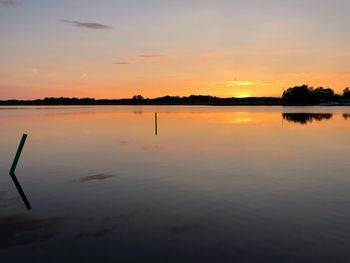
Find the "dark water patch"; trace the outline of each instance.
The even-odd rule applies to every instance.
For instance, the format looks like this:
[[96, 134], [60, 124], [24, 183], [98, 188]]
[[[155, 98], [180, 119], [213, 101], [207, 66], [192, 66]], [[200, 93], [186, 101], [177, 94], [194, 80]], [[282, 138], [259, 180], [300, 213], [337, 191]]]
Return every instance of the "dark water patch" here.
[[131, 220], [136, 216], [136, 213], [132, 212], [128, 213], [124, 213], [119, 215], [119, 216], [112, 218], [109, 219], [114, 220], [118, 220], [118, 221], [123, 223], [127, 223]]
[[31, 244], [44, 242], [55, 237], [58, 233], [58, 228], [60, 224], [64, 221], [63, 218], [54, 217], [50, 218], [36, 218], [31, 216], [27, 214], [16, 214], [14, 215], [6, 216], [0, 218], [0, 249], [2, 249], [15, 246]]
[[170, 233], [174, 235], [179, 235], [194, 232], [199, 232], [203, 230], [204, 228], [199, 224], [182, 224], [184, 225], [179, 225], [170, 227]]
[[136, 213], [125, 213], [115, 217], [109, 217], [104, 219], [106, 220], [103, 220], [103, 224], [98, 226], [93, 226], [88, 229], [89, 230], [84, 230], [80, 232], [76, 235], [74, 239], [97, 239], [102, 238], [113, 232], [120, 226], [127, 224], [130, 220], [134, 218], [135, 214]]
[[116, 224], [109, 227], [105, 227], [100, 229], [101, 230], [85, 230], [78, 233], [74, 238], [75, 239], [97, 239], [105, 237], [107, 235], [112, 232], [117, 228], [118, 224]]

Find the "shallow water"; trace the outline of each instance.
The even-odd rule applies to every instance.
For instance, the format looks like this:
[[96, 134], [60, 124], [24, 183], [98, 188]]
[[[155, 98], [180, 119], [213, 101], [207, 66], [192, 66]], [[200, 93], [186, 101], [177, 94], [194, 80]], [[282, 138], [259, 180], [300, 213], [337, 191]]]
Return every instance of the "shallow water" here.
[[[206, 107], [160, 106], [63, 107], [0, 107], [0, 262], [163, 262], [350, 262], [350, 160], [350, 107]], [[16, 176], [32, 208], [28, 211], [8, 172], [22, 134], [27, 132], [28, 138], [16, 171]], [[155, 130], [155, 111], [159, 122]]]

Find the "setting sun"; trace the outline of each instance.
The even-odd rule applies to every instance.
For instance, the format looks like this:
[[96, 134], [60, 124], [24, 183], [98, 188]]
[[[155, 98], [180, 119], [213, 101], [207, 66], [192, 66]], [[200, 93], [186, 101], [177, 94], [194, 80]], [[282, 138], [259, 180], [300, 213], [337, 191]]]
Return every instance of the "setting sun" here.
[[244, 98], [252, 96], [246, 91], [238, 91], [234, 93], [233, 92], [232, 96], [238, 98]]

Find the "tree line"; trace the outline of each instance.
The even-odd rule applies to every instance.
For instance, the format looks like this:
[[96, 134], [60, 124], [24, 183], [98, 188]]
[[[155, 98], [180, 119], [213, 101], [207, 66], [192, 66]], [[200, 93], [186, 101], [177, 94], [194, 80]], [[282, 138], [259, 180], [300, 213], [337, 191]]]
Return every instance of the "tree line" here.
[[343, 90], [343, 94], [341, 95], [336, 94], [331, 88], [326, 88], [320, 87], [316, 88], [310, 87], [307, 85], [303, 85], [301, 86], [297, 86], [289, 88], [283, 92], [282, 97], [282, 101], [284, 105], [318, 105], [324, 103], [328, 103], [333, 102], [331, 103], [345, 102], [350, 99], [350, 90], [348, 87]]
[[0, 105], [287, 105], [317, 105], [321, 104], [330, 105], [337, 104], [346, 105], [350, 105], [350, 88], [345, 88], [342, 95], [338, 95], [330, 88], [324, 88], [322, 87], [314, 88], [307, 85], [302, 85], [289, 88], [283, 92], [282, 97], [270, 97], [224, 98], [220, 98], [215, 96], [203, 95], [194, 95], [181, 97], [179, 96], [166, 96], [155, 98], [145, 98], [141, 95], [135, 95], [131, 98], [119, 99], [105, 99], [83, 98], [78, 98], [58, 97], [60, 98], [48, 97], [43, 99], [29, 100], [12, 100], [0, 101]]
[[0, 101], [0, 105], [281, 105], [281, 98], [265, 97], [260, 98], [256, 97], [246, 98], [221, 98], [213, 96], [201, 95], [192, 95], [187, 97], [173, 96], [167, 96], [155, 98], [145, 98], [141, 95], [136, 95], [131, 98], [119, 99], [105, 99], [83, 98], [75, 98], [59, 97], [61, 98], [48, 97], [43, 99], [31, 100], [14, 100]]

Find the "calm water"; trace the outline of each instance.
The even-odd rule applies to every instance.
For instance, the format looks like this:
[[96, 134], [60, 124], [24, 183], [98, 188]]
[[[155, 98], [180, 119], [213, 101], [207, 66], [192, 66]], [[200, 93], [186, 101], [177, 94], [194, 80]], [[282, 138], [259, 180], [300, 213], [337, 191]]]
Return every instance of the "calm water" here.
[[[117, 106], [110, 107], [1, 107], [0, 113], [0, 262], [241, 262], [350, 262], [350, 107], [150, 107]], [[28, 211], [8, 173], [22, 133], [28, 133], [28, 138], [16, 172], [17, 177], [33, 209]], [[158, 112], [158, 129], [155, 135], [155, 112]]]

